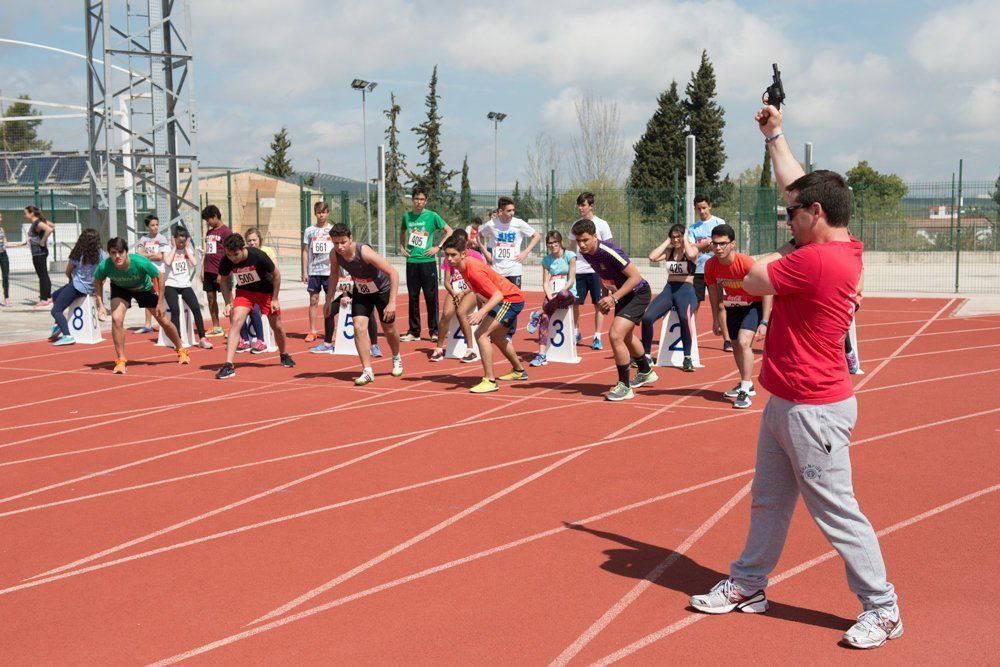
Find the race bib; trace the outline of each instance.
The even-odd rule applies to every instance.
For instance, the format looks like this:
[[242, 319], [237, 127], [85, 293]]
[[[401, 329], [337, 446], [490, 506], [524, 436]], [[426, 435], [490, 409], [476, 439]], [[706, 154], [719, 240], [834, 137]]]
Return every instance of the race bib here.
[[465, 280], [460, 276], [462, 275], [456, 273], [456, 277], [452, 281], [452, 286], [453, 290], [460, 293], [461, 292], [468, 291], [469, 287]]
[[155, 242], [151, 242], [146, 244], [146, 253], [153, 254], [159, 252], [159, 244]]
[[426, 250], [429, 237], [427, 232], [420, 230], [415, 230], [410, 232], [408, 243], [408, 245]]
[[188, 263], [186, 259], [175, 259], [171, 266], [173, 274], [182, 275], [187, 273], [189, 269]]
[[236, 280], [238, 286], [245, 286], [260, 281], [260, 278], [255, 267], [235, 272]]
[[336, 288], [336, 292], [341, 292], [345, 294], [352, 294], [354, 287], [354, 281], [351, 279], [343, 279], [343, 278], [338, 281]]
[[332, 248], [332, 242], [327, 239], [323, 240], [314, 240], [312, 243], [312, 251], [314, 255], [328, 255]]
[[514, 259], [516, 253], [514, 245], [510, 244], [499, 244], [494, 250], [493, 255], [495, 261], [509, 261]]
[[359, 293], [368, 295], [377, 294], [379, 291], [378, 287], [374, 281], [370, 279], [363, 279], [359, 278], [354, 281], [355, 288]]
[[672, 276], [681, 275], [686, 275], [688, 274], [686, 261], [672, 261], [667, 263], [668, 274]]
[[567, 283], [567, 276], [553, 276], [550, 282], [550, 290], [553, 292], [559, 292], [564, 289]]
[[217, 254], [218, 250], [218, 245], [215, 239], [210, 237], [206, 241], [206, 254]]

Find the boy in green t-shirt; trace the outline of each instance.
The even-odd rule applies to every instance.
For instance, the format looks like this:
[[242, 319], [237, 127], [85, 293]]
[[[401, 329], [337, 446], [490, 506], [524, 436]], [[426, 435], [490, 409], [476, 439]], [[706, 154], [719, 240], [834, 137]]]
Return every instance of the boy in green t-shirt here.
[[156, 320], [177, 351], [179, 364], [190, 364], [190, 358], [180, 339], [178, 332], [165, 312], [164, 293], [164, 276], [150, 260], [143, 256], [129, 253], [127, 241], [117, 237], [109, 240], [107, 246], [109, 256], [100, 263], [94, 272], [94, 294], [97, 300], [98, 318], [103, 321], [107, 319], [107, 310], [103, 301], [103, 286], [105, 278], [111, 282], [112, 337], [116, 354], [114, 374], [124, 374], [126, 370], [124, 319], [133, 299]]
[[[452, 230], [437, 213], [426, 209], [427, 193], [423, 186], [417, 185], [411, 190], [412, 211], [403, 214], [400, 232], [400, 250], [406, 258], [406, 279], [408, 294], [409, 329], [399, 339], [404, 342], [419, 341], [421, 328], [419, 296], [423, 292], [427, 312], [429, 340], [436, 340], [438, 333], [438, 282], [436, 257], [441, 245], [451, 235]], [[443, 230], [444, 234], [439, 241], [435, 241], [438, 230]]]

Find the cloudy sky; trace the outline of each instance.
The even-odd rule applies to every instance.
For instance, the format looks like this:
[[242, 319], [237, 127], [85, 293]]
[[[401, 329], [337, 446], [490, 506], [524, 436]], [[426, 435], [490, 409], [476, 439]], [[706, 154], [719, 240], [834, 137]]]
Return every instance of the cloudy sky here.
[[[331, 173], [356, 178], [363, 177], [360, 96], [348, 86], [355, 76], [379, 82], [368, 98], [368, 141], [373, 155], [386, 127], [381, 113], [393, 91], [402, 107], [403, 149], [412, 165], [419, 155], [410, 128], [424, 120], [423, 100], [433, 65], [438, 64], [445, 162], [455, 169], [468, 154], [474, 188], [493, 188], [493, 125], [485, 116], [491, 109], [509, 114], [500, 129], [499, 178], [501, 185], [526, 180], [526, 149], [542, 131], [568, 151], [576, 127], [574, 102], [587, 92], [619, 104], [623, 137], [629, 146], [640, 136], [660, 94], [674, 78], [684, 87], [705, 48], [716, 69], [719, 101], [726, 113], [727, 172], [736, 175], [761, 160], [761, 140], [752, 118], [774, 61], [780, 62], [788, 100], [785, 130], [798, 154], [805, 140], [814, 142], [817, 164], [844, 171], [861, 159], [911, 180], [948, 180], [962, 157], [968, 179], [995, 180], [1000, 169], [1000, 1], [848, 0], [841, 2], [758, 0], [609, 2], [592, 0], [426, 1], [258, 0], [193, 0], [200, 159], [203, 165], [259, 166], [272, 134], [284, 125], [290, 129], [294, 167]], [[78, 104], [86, 103], [83, 61], [0, 43], [0, 89], [5, 97], [28, 92], [35, 99]], [[84, 50], [83, 18], [79, 0], [53, 0], [47, 3], [0, 4], [0, 37], [37, 42], [79, 52]], [[85, 147], [81, 121], [49, 121], [41, 130], [65, 150]], [[568, 169], [558, 177], [560, 186], [569, 186]]]

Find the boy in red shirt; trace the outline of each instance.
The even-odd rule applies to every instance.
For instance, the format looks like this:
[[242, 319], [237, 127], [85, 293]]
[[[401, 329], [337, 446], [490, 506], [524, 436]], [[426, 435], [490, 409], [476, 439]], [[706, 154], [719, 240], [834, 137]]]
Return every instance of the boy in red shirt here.
[[740, 383], [723, 395], [735, 399], [734, 408], [741, 409], [749, 408], [752, 404], [750, 397], [756, 395], [751, 379], [753, 364], [753, 342], [764, 338], [772, 305], [772, 295], [757, 296], [747, 293], [743, 288], [743, 281], [754, 262], [753, 257], [734, 251], [735, 231], [729, 224], [722, 224], [713, 228], [711, 235], [711, 249], [716, 254], [705, 263], [704, 278], [712, 308], [714, 335], [723, 335], [721, 320], [725, 320], [729, 338], [733, 344], [733, 354], [740, 377]]
[[495, 345], [511, 363], [513, 371], [498, 378], [505, 380], [526, 380], [528, 376], [514, 349], [512, 341], [506, 338], [507, 330], [515, 328], [517, 317], [524, 305], [524, 297], [515, 284], [500, 275], [486, 264], [475, 260], [468, 260], [465, 238], [452, 236], [445, 241], [443, 247], [446, 261], [459, 272], [471, 290], [486, 300], [481, 309], [469, 315], [469, 323], [477, 328], [474, 334], [479, 347], [484, 376], [481, 382], [469, 390], [473, 393], [485, 393], [497, 391], [499, 387], [493, 371], [493, 352], [491, 344]]

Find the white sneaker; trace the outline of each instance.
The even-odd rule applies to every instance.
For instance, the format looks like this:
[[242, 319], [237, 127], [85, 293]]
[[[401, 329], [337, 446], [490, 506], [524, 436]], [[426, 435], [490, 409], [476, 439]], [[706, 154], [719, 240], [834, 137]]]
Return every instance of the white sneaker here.
[[354, 380], [354, 384], [357, 386], [363, 386], [374, 382], [375, 380], [373, 373], [365, 369], [359, 377]]
[[898, 639], [903, 633], [903, 625], [897, 608], [894, 620], [890, 610], [880, 608], [866, 611], [859, 616], [857, 621], [843, 636], [844, 643], [854, 648], [867, 649], [881, 647], [887, 640]]
[[[730, 390], [726, 391], [723, 395], [728, 398], [736, 398], [741, 390], [741, 385], [738, 384]], [[751, 384], [750, 390], [745, 393], [750, 397], [755, 397], [757, 394], [755, 390], [753, 385]]]
[[392, 357], [392, 368], [391, 375], [395, 377], [400, 377], [403, 373], [403, 365], [402, 360], [400, 356], [397, 355]]
[[749, 595], [731, 579], [725, 579], [716, 584], [708, 594], [692, 596], [690, 600], [691, 606], [699, 611], [711, 614], [720, 614], [738, 611], [745, 613], [762, 613], [768, 609], [768, 602], [762, 589]]

